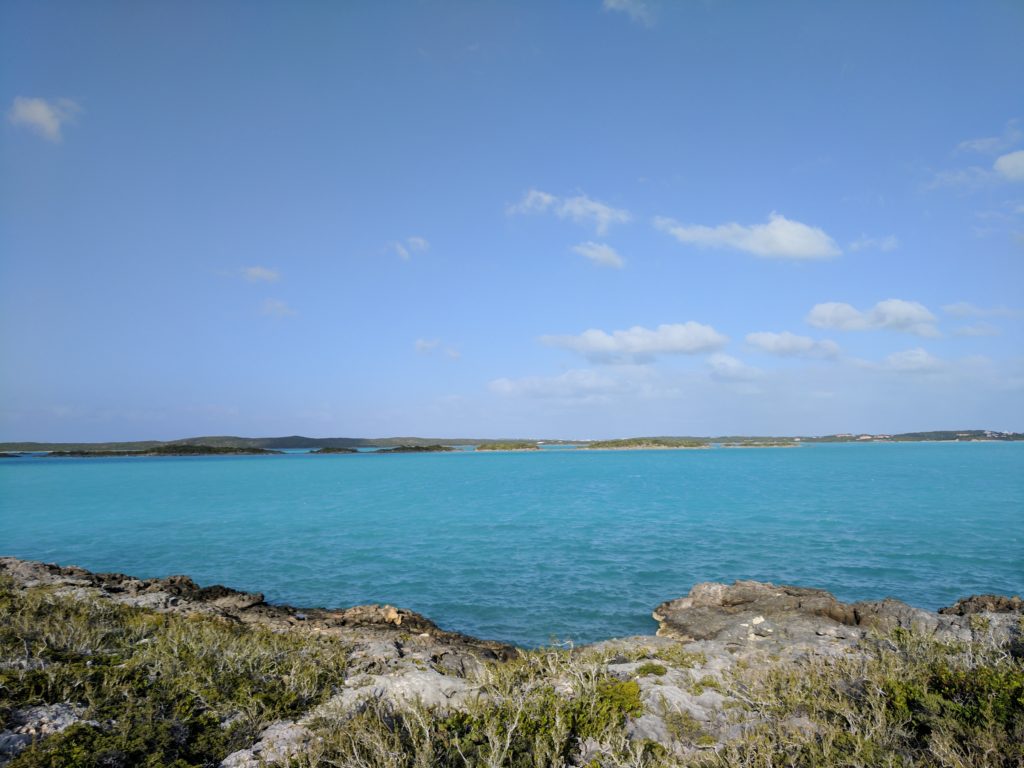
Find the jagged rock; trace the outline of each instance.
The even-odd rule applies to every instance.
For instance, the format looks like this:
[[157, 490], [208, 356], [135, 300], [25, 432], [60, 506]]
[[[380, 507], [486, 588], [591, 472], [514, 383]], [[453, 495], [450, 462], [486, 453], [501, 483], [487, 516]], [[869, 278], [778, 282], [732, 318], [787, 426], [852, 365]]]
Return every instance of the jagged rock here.
[[[655, 609], [653, 616], [660, 624], [658, 635], [688, 641], [720, 641], [735, 648], [759, 645], [792, 652], [809, 648], [827, 652], [829, 646], [853, 644], [872, 631], [885, 632], [900, 628], [932, 635], [943, 640], [976, 640], [984, 630], [994, 642], [1013, 642], [1020, 632], [1013, 622], [987, 611], [989, 605], [1008, 610], [1020, 603], [1018, 598], [971, 598], [942, 613], [932, 613], [892, 599], [844, 604], [824, 590], [749, 581], [737, 581], [732, 584], [702, 583], [693, 587], [688, 596], [663, 603]], [[983, 612], [987, 620], [982, 625], [969, 623], [964, 617], [975, 611]]]
[[957, 601], [953, 606], [941, 608], [938, 613], [944, 615], [953, 615], [962, 616], [986, 612], [1020, 614], [1024, 613], [1024, 601], [1018, 596], [1009, 597], [998, 595], [974, 595]]
[[737, 580], [733, 585], [702, 583], [693, 587], [688, 596], [663, 603], [654, 610], [653, 617], [661, 624], [657, 635], [685, 640], [718, 640], [737, 645], [767, 640], [777, 643], [821, 643], [821, 638], [844, 639], [843, 633], [828, 634], [828, 630], [843, 626], [856, 626], [855, 607], [840, 602], [824, 590]]
[[[91, 590], [98, 597], [129, 605], [184, 614], [201, 613], [243, 623], [262, 625], [274, 630], [300, 629], [308, 632], [336, 635], [352, 641], [357, 658], [361, 646], [369, 651], [364, 657], [377, 656], [379, 671], [407, 651], [424, 661], [451, 670], [468, 670], [477, 667], [481, 660], [509, 659], [515, 652], [511, 645], [479, 639], [441, 629], [433, 622], [418, 613], [388, 605], [366, 605], [334, 610], [267, 604], [262, 594], [240, 591], [219, 585], [201, 587], [188, 576], [178, 575], [157, 579], [141, 579], [117, 573], [93, 573], [75, 566], [61, 566], [0, 556], [0, 574], [6, 574], [21, 586], [61, 585], [75, 591], [76, 598]], [[400, 643], [398, 653], [388, 651], [379, 655], [371, 649], [393, 648]]]
[[382, 675], [359, 675], [346, 682], [346, 688], [323, 705], [309, 714], [306, 718], [326, 717], [337, 718], [356, 710], [370, 700], [381, 700], [402, 704], [419, 704], [427, 708], [448, 709], [463, 709], [470, 700], [477, 697], [477, 689], [465, 679], [443, 675], [432, 669], [406, 669]]
[[5, 730], [0, 731], [0, 766], [5, 765], [22, 751], [35, 742], [62, 731], [80, 720], [83, 710], [80, 705], [68, 703], [59, 703], [51, 705], [34, 706], [13, 711], [10, 715]]
[[234, 752], [220, 763], [220, 768], [264, 768], [268, 766], [283, 765], [305, 753], [318, 738], [306, 726], [290, 721], [278, 721], [264, 730], [259, 741], [250, 748]]

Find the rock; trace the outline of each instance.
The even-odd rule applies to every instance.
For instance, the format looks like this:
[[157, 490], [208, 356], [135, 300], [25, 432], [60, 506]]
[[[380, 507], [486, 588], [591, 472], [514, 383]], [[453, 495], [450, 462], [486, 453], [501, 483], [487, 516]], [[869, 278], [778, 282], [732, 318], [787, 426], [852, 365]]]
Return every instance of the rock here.
[[80, 705], [68, 703], [60, 703], [51, 705], [36, 706], [15, 710], [10, 714], [5, 730], [0, 731], [0, 766], [4, 765], [34, 742], [60, 732], [79, 721], [84, 710]]
[[264, 730], [259, 741], [250, 748], [234, 752], [220, 763], [220, 768], [263, 768], [269, 766], [286, 764], [305, 753], [318, 738], [306, 726], [290, 721], [278, 721]]
[[1018, 596], [1011, 597], [996, 595], [974, 595], [957, 601], [953, 606], [941, 608], [938, 613], [942, 615], [948, 615], [965, 616], [984, 612], [997, 613], [1008, 613], [1019, 614], [1024, 613], [1024, 601]]
[[825, 590], [738, 580], [733, 585], [702, 583], [692, 588], [688, 596], [660, 604], [652, 615], [661, 624], [657, 635], [685, 640], [720, 640], [739, 645], [760, 641], [770, 641], [774, 644], [799, 642], [820, 644], [824, 639], [835, 640], [836, 634], [827, 632], [834, 627], [856, 625], [855, 607], [839, 602]]
[[469, 701], [478, 697], [477, 689], [465, 679], [443, 675], [432, 669], [406, 669], [383, 675], [359, 675], [346, 681], [346, 688], [327, 702], [307, 715], [305, 721], [320, 717], [339, 718], [357, 710], [369, 700], [383, 700], [399, 704], [419, 704], [428, 708], [443, 709], [463, 709]]
[[[888, 632], [898, 628], [917, 632], [947, 641], [984, 640], [1019, 647], [1020, 628], [1012, 618], [1021, 612], [1020, 599], [991, 596], [969, 598], [936, 614], [892, 599], [845, 604], [824, 590], [749, 581], [737, 581], [732, 584], [702, 583], [692, 588], [688, 596], [663, 603], [654, 610], [653, 617], [661, 624], [657, 635], [687, 641], [722, 641], [736, 649], [758, 645], [780, 652], [798, 653], [812, 649], [816, 652], [834, 653], [865, 637], [870, 632]], [[973, 623], [967, 619], [977, 617]]]

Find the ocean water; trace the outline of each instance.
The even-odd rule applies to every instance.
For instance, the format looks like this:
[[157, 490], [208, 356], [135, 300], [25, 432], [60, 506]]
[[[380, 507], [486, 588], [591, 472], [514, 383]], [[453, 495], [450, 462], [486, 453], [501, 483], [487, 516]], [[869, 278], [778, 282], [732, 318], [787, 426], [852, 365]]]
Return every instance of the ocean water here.
[[92, 459], [26, 458], [0, 460], [0, 554], [152, 577], [186, 572], [202, 584], [218, 583], [265, 593], [267, 600], [328, 608], [384, 601], [421, 612], [446, 628], [529, 646], [568, 640], [578, 643], [656, 630], [650, 611], [661, 601], [684, 595], [695, 582], [747, 578], [822, 587], [847, 600], [895, 597], [931, 610], [974, 592], [1024, 592], [1024, 443], [913, 444], [809, 445], [793, 449], [734, 449], [600, 452], [552, 449], [536, 453], [458, 453], [448, 454]]

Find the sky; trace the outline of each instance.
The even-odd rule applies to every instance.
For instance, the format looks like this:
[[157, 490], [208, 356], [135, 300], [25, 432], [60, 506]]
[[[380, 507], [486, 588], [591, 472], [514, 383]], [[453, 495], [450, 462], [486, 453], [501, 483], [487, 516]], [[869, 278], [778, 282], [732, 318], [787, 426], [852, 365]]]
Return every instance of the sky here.
[[570, 2], [6, 2], [0, 15], [0, 440], [93, 441], [244, 435], [602, 438], [647, 435], [803, 435], [975, 428], [1024, 432], [1024, 3], [680, 0], [574, 0]]

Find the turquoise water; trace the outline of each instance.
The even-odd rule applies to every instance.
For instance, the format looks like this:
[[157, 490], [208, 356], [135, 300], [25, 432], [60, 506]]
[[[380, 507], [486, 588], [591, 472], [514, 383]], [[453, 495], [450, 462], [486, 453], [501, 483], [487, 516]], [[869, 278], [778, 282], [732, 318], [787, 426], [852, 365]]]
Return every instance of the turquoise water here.
[[527, 645], [570, 639], [580, 642], [656, 630], [650, 611], [661, 601], [683, 595], [698, 581], [748, 578], [823, 587], [848, 600], [893, 596], [932, 609], [974, 592], [1024, 592], [1024, 443], [919, 444], [815, 445], [792, 449], [716, 449], [712, 450], [447, 454], [93, 459], [25, 458], [0, 460], [0, 553], [145, 576], [187, 573], [203, 584], [217, 583], [264, 592], [268, 600], [307, 606], [340, 606], [384, 601], [421, 612], [446, 628]]

